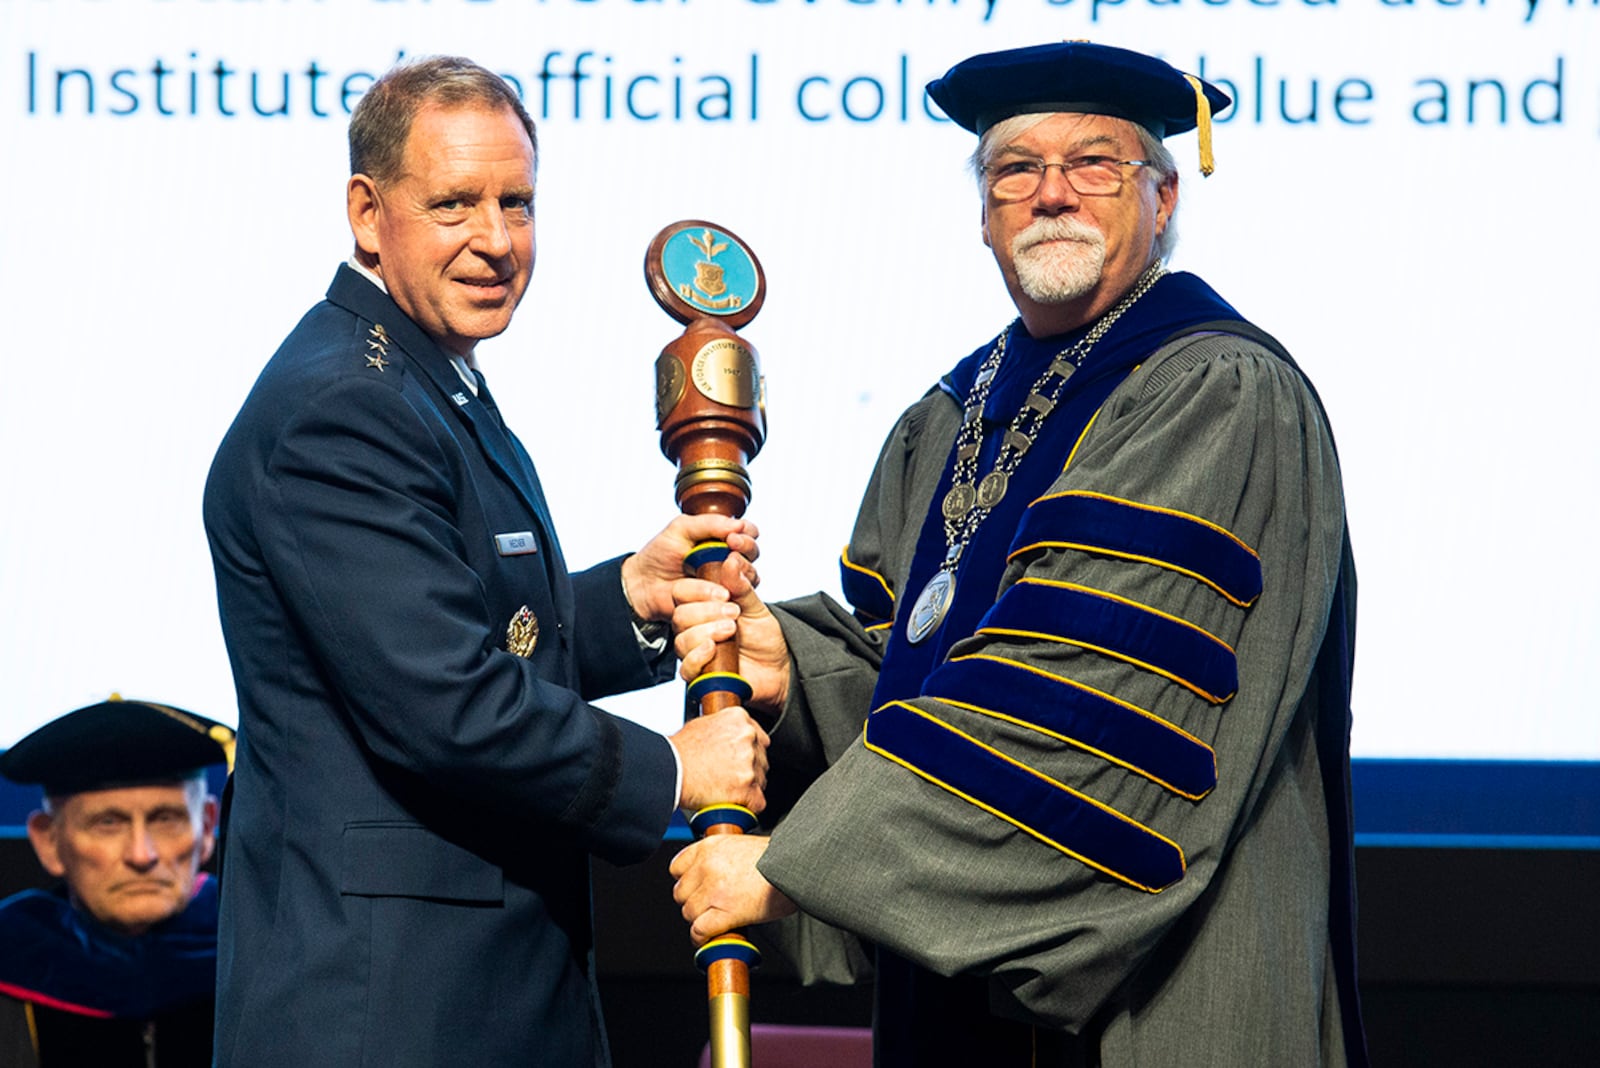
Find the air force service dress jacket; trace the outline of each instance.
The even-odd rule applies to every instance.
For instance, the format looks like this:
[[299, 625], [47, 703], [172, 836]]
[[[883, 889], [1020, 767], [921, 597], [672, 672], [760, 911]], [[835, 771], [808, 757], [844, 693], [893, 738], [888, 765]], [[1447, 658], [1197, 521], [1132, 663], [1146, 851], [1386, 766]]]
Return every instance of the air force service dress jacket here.
[[467, 390], [444, 354], [379, 287], [346, 266], [265, 367], [214, 459], [203, 506], [240, 710], [240, 735], [226, 852], [219, 951], [217, 1065], [606, 1064], [593, 978], [589, 902], [589, 854], [620, 863], [646, 858], [660, 843], [671, 809], [675, 759], [662, 736], [587, 705], [586, 700], [661, 681], [671, 665], [651, 663], [637, 642], [621, 587], [620, 558], [568, 577], [533, 465], [488, 398]]

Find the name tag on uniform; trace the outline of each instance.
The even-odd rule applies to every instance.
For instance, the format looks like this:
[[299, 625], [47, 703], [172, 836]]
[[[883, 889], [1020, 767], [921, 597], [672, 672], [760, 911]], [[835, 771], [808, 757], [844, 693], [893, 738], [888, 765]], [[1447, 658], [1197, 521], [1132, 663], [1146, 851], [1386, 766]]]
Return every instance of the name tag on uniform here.
[[511, 556], [532, 554], [538, 551], [536, 539], [531, 531], [495, 534], [495, 540], [498, 552], [503, 556]]

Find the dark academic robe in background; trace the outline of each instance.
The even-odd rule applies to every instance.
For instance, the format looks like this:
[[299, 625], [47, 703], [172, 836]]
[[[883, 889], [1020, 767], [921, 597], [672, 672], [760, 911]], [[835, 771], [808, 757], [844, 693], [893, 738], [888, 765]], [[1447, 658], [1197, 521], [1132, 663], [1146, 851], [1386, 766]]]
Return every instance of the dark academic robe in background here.
[[128, 937], [109, 930], [71, 905], [64, 891], [28, 890], [0, 902], [0, 1066], [7, 1068], [203, 1068], [211, 1064], [218, 895], [215, 881], [204, 874], [186, 911], [140, 936]]

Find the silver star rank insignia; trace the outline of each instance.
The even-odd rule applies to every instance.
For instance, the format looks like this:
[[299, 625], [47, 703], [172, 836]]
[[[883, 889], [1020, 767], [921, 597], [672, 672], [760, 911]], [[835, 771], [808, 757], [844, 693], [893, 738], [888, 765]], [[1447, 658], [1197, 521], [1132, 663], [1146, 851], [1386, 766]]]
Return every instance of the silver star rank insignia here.
[[375, 354], [369, 353], [366, 357], [366, 366], [383, 372], [388, 363], [386, 359], [387, 353], [387, 346], [390, 342], [384, 327], [380, 324], [374, 324], [369, 330], [369, 336], [368, 343], [369, 349], [376, 350]]

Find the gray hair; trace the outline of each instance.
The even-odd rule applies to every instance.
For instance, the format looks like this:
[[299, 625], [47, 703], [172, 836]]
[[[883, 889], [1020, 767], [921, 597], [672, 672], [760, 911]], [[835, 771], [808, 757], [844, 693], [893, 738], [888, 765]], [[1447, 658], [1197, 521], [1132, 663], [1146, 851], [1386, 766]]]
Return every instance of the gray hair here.
[[[986, 130], [968, 161], [969, 169], [976, 180], [981, 197], [988, 193], [983, 171], [999, 147], [1010, 143], [1027, 131], [1049, 117], [1049, 113], [1034, 113], [1014, 116], [1000, 121]], [[1177, 176], [1178, 170], [1175, 160], [1162, 141], [1143, 126], [1130, 122], [1139, 140], [1141, 155], [1151, 165], [1143, 169], [1157, 185]], [[1155, 251], [1158, 259], [1165, 262], [1170, 256], [1177, 242], [1176, 211], [1176, 206], [1168, 218], [1165, 228], [1156, 240]]]
[[401, 176], [404, 149], [414, 118], [425, 106], [510, 108], [528, 133], [537, 160], [537, 139], [534, 122], [515, 91], [502, 77], [463, 57], [433, 56], [407, 60], [386, 71], [364, 94], [354, 110], [348, 132], [351, 174], [366, 174], [380, 184], [391, 182]]

